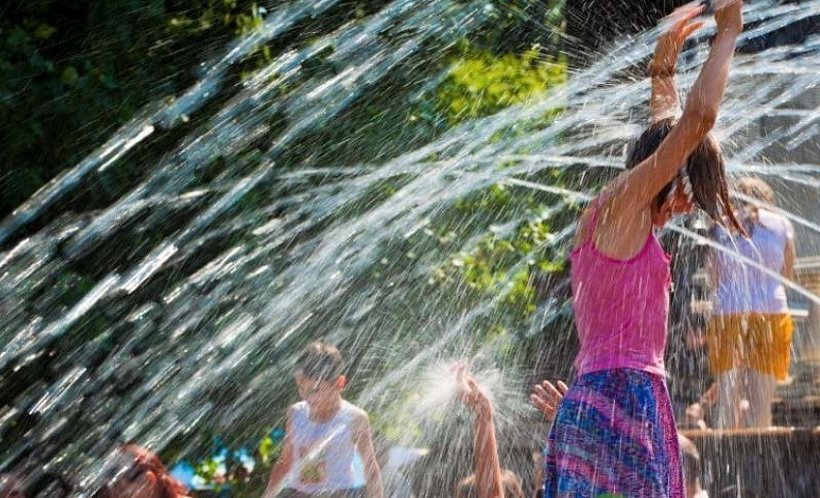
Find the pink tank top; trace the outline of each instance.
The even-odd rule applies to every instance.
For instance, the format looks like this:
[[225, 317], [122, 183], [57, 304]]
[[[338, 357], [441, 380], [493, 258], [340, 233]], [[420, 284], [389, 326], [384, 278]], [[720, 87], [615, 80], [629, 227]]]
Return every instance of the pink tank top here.
[[581, 347], [575, 365], [579, 375], [601, 370], [629, 368], [665, 376], [664, 360], [671, 279], [669, 256], [665, 253], [651, 230], [643, 247], [638, 254], [627, 260], [614, 259], [600, 252], [595, 246], [593, 238], [600, 208], [605, 198], [602, 194], [594, 201], [592, 217], [587, 229], [587, 237], [570, 255], [574, 313]]

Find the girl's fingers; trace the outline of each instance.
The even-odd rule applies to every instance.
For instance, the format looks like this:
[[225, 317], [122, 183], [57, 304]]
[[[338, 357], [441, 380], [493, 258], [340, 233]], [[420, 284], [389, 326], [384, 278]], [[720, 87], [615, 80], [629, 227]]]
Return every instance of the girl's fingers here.
[[693, 2], [680, 7], [674, 11], [671, 15], [678, 19], [692, 19], [703, 13], [707, 9], [705, 4]]
[[682, 34], [684, 38], [688, 38], [690, 36], [704, 25], [704, 21], [698, 21], [690, 24], [683, 30]]
[[734, 4], [742, 3], [742, 0], [715, 0], [713, 3], [713, 10], [718, 11], [728, 7]]
[[666, 22], [676, 27], [685, 24], [689, 21], [702, 14], [705, 10], [705, 5], [687, 4], [677, 9], [666, 18]]
[[689, 19], [687, 19], [675, 25], [670, 31], [683, 40], [684, 40], [692, 33], [704, 25], [704, 21]]
[[557, 384], [558, 390], [562, 393], [560, 394], [565, 395], [568, 391], [568, 386], [562, 381], [558, 381]]

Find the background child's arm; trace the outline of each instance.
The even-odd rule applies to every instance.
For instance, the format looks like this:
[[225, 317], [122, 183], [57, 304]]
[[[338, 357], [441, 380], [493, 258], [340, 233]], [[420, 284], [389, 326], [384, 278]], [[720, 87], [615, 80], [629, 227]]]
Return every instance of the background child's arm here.
[[468, 374], [466, 364], [458, 364], [453, 367], [456, 374], [459, 398], [464, 405], [475, 413], [474, 466], [476, 489], [479, 498], [504, 498], [501, 469], [493, 418], [493, 409], [490, 400], [475, 380]]
[[491, 405], [487, 403], [486, 407], [477, 410], [475, 422], [474, 462], [477, 490], [479, 498], [504, 498], [500, 461], [498, 455], [498, 450]]
[[366, 490], [368, 498], [383, 498], [384, 493], [379, 465], [376, 457], [372, 439], [370, 424], [366, 412], [356, 419], [356, 426], [354, 430], [354, 435], [357, 449], [362, 459], [366, 480]]
[[651, 122], [656, 122], [669, 117], [673, 117], [679, 112], [679, 101], [675, 78], [676, 69], [679, 55], [687, 38], [701, 27], [703, 22], [693, 20], [704, 11], [705, 7], [688, 4], [677, 9], [667, 18], [671, 26], [659, 39], [649, 69], [652, 86], [650, 105]]
[[287, 414], [286, 431], [280, 455], [275, 464], [272, 470], [268, 485], [262, 498], [274, 498], [281, 490], [281, 486], [283, 481], [290, 471], [293, 464], [293, 457], [291, 436], [292, 422], [292, 407], [290, 407]]
[[618, 221], [634, 216], [636, 211], [646, 207], [663, 187], [670, 182], [685, 164], [688, 157], [714, 126], [724, 95], [737, 38], [742, 30], [742, 3], [738, 0], [715, 12], [718, 28], [709, 56], [687, 98], [685, 109], [681, 118], [654, 154], [632, 170], [622, 174], [615, 182], [615, 194], [610, 202], [607, 215], [614, 215]]
[[784, 255], [784, 264], [781, 273], [786, 279], [794, 279], [794, 265], [796, 258], [796, 250], [794, 238], [789, 238], [785, 244]]

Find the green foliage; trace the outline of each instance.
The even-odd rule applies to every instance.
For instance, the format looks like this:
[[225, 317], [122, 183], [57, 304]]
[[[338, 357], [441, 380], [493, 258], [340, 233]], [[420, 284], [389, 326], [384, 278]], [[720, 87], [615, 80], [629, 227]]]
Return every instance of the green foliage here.
[[214, 438], [214, 445], [209, 456], [199, 461], [193, 465], [196, 476], [201, 483], [217, 490], [230, 487], [232, 496], [258, 496], [263, 490], [273, 464], [281, 453], [283, 440], [285, 433], [281, 428], [266, 431], [266, 435], [260, 439], [255, 452], [251, 455], [245, 448], [235, 451], [225, 445], [221, 438]]
[[[516, 321], [524, 320], [536, 309], [535, 294], [531, 281], [534, 272], [552, 273], [563, 269], [564, 263], [562, 259], [543, 249], [544, 245], [554, 237], [545, 204], [526, 210], [525, 220], [508, 233], [491, 233], [484, 235], [471, 249], [454, 254], [446, 264], [437, 268], [431, 277], [431, 283], [437, 284], [450, 283], [463, 283], [478, 293], [486, 295], [504, 294], [503, 301]], [[522, 201], [526, 199], [507, 196], [509, 202]], [[496, 185], [495, 192], [506, 192], [503, 186]]]
[[466, 48], [463, 55], [455, 60], [447, 78], [437, 94], [437, 107], [450, 125], [464, 121], [493, 114], [507, 107], [524, 103], [543, 94], [550, 88], [566, 81], [566, 66], [564, 62], [547, 58], [541, 61], [539, 47], [534, 47], [521, 55], [509, 54], [498, 56], [488, 51]]
[[[537, 307], [535, 292], [532, 282], [534, 274], [560, 271], [565, 266], [561, 256], [543, 248], [554, 236], [547, 208], [561, 198], [513, 190], [502, 184], [496, 184], [483, 191], [461, 200], [452, 216], [459, 220], [481, 212], [480, 220], [499, 219], [509, 213], [524, 213], [514, 227], [484, 235], [468, 249], [458, 251], [444, 264], [435, 269], [429, 281], [434, 285], [465, 286], [478, 296], [503, 295], [504, 316], [500, 317], [498, 323], [488, 324], [485, 334], [487, 338], [506, 336], [508, 327], [519, 328], [531, 315]], [[538, 46], [519, 54], [496, 55], [486, 50], [478, 50], [465, 43], [461, 47], [461, 56], [454, 60], [447, 77], [439, 86], [435, 98], [434, 119], [447, 129], [463, 121], [491, 115], [510, 106], [523, 104], [543, 96], [550, 88], [565, 82], [567, 77], [565, 61], [541, 56]], [[456, 222], [454, 229], [443, 230], [438, 236], [442, 244], [454, 244], [468, 239], [471, 235], [469, 223]], [[551, 112], [527, 127], [546, 126], [556, 117]], [[551, 184], [561, 185], [561, 173], [552, 172], [547, 179]], [[515, 134], [526, 133], [526, 129], [503, 132]], [[429, 120], [429, 115], [419, 114]], [[500, 163], [499, 168], [508, 166]]]
[[234, 29], [235, 34], [245, 34], [260, 26], [262, 21], [260, 10], [256, 3], [250, 4], [250, 12], [247, 12], [248, 2], [240, 2], [236, 0], [209, 0], [205, 1], [192, 2], [196, 7], [184, 10], [169, 18], [167, 22], [169, 31], [177, 33], [185, 37], [195, 37], [208, 32], [216, 26], [228, 26]]
[[261, 463], [265, 465], [270, 465], [277, 459], [281, 452], [282, 446], [282, 437], [273, 437], [279, 433], [273, 433], [269, 432], [265, 437], [260, 440], [257, 451], [261, 459]]
[[[233, 36], [250, 32], [261, 25], [263, 12], [256, 3], [248, 0], [90, 0], [84, 2], [46, 0], [35, 2], [10, 2], [0, 18], [0, 137], [3, 146], [0, 150], [0, 218], [19, 205], [45, 183], [63, 170], [76, 164], [109, 136], [114, 129], [130, 120], [140, 108], [152, 100], [174, 95], [191, 82], [193, 65], [207, 59], [208, 52], [221, 48]], [[271, 53], [261, 47], [251, 55], [249, 64], [261, 64]]]

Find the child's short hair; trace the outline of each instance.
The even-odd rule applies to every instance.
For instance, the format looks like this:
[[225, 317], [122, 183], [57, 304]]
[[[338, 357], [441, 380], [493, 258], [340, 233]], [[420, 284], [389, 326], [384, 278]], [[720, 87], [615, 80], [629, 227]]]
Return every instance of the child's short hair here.
[[[525, 496], [521, 482], [515, 474], [509, 470], [503, 468], [502, 473], [502, 487], [505, 497], [514, 498], [524, 498]], [[456, 498], [478, 498], [479, 496], [476, 484], [476, 478], [475, 474], [471, 474], [460, 481], [457, 485], [455, 494]]]
[[340, 377], [344, 372], [344, 360], [339, 350], [335, 347], [322, 341], [316, 341], [307, 346], [299, 358], [296, 368], [298, 373], [310, 379], [318, 381], [333, 381]]

